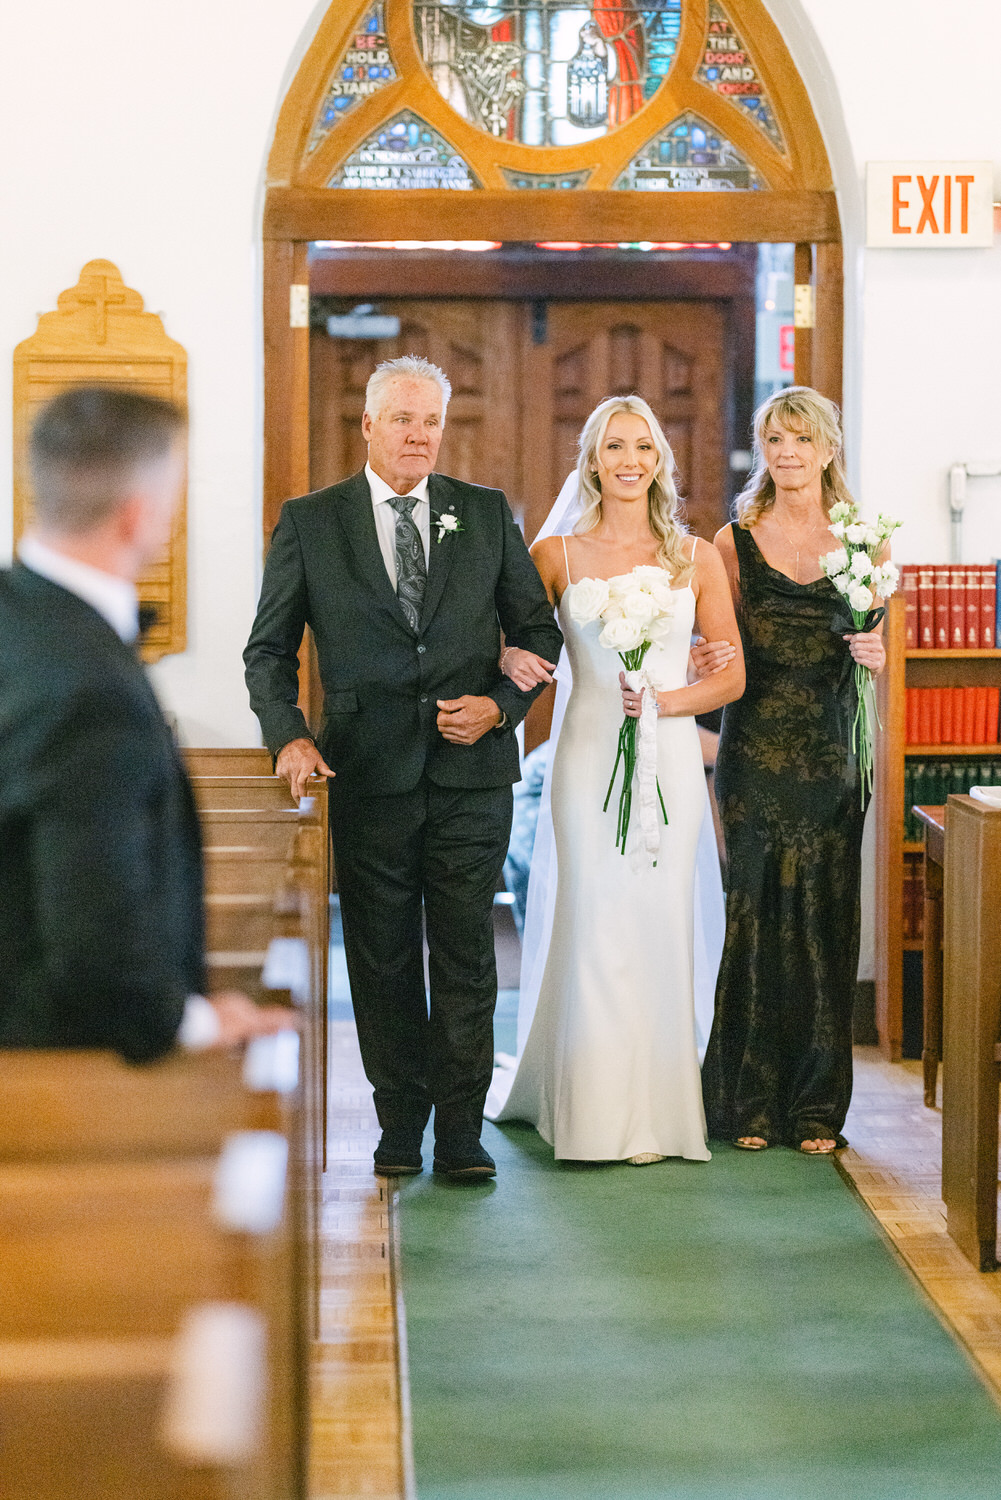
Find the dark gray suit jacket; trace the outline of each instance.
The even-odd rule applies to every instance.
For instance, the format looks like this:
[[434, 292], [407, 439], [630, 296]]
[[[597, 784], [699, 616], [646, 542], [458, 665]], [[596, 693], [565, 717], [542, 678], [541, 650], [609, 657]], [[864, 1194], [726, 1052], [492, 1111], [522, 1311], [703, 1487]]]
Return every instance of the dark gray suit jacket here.
[[135, 1061], [157, 1058], [173, 1047], [187, 996], [204, 989], [201, 846], [196, 811], [184, 768], [137, 655], [93, 608], [70, 592], [16, 563], [0, 579], [0, 1047], [108, 1047]]
[[[518, 748], [512, 732], [538, 693], [523, 693], [499, 673], [500, 638], [556, 661], [562, 641], [547, 595], [502, 492], [432, 473], [429, 483], [431, 534], [427, 585], [418, 631], [412, 630], [398, 602], [379, 547], [368, 482], [363, 471], [344, 482], [284, 503], [267, 559], [258, 613], [244, 657], [250, 700], [272, 755], [296, 737], [312, 737], [298, 706], [297, 656], [306, 623], [314, 633], [325, 702], [318, 746], [342, 785], [379, 796], [410, 791], [425, 773], [439, 785], [461, 788], [502, 786], [519, 780]], [[438, 733], [436, 699], [488, 694], [508, 716], [508, 730], [487, 733], [473, 746], [450, 745]], [[463, 529], [438, 539], [437, 516], [456, 515]]]

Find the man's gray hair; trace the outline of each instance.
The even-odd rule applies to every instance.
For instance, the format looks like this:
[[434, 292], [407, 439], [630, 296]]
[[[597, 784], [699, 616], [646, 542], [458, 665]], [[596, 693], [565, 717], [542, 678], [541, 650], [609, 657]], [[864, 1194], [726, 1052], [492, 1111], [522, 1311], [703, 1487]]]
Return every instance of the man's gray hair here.
[[451, 383], [445, 373], [437, 366], [424, 358], [412, 355], [405, 355], [380, 363], [370, 377], [366, 385], [365, 410], [371, 417], [377, 415], [385, 387], [395, 379], [422, 380], [437, 384], [442, 394], [442, 419], [443, 423], [452, 391]]

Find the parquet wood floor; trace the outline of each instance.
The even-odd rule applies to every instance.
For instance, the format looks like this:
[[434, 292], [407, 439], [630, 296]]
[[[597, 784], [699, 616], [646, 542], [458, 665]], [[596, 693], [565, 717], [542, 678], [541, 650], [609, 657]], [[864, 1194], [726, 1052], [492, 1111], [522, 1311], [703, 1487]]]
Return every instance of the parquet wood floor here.
[[851, 1146], [839, 1153], [839, 1167], [854, 1185], [946, 1323], [964, 1345], [997, 1400], [1001, 1403], [1001, 1273], [981, 1273], [967, 1261], [946, 1231], [945, 1207], [941, 1199], [941, 1076], [939, 1082], [939, 1107], [933, 1110], [924, 1106], [921, 1064], [915, 1060], [889, 1065], [874, 1048], [855, 1048], [855, 1091], [845, 1130]]
[[387, 1184], [372, 1174], [372, 1156], [379, 1132], [351, 1021], [333, 1021], [330, 1026], [331, 1059], [329, 1093], [328, 1154], [321, 1211], [321, 1265], [320, 1336], [313, 1353], [311, 1475], [311, 1500], [406, 1500], [404, 1426], [397, 1352], [396, 1300], [391, 1253], [392, 1207]]

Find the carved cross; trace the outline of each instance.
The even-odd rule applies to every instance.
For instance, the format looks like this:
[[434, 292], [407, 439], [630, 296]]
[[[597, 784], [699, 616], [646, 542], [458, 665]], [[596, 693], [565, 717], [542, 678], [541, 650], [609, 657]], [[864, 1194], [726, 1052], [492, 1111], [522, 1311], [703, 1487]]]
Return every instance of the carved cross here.
[[109, 305], [122, 304], [126, 301], [125, 290], [111, 291], [109, 283], [109, 278], [105, 275], [95, 275], [88, 279], [87, 285], [90, 290], [84, 291], [82, 282], [76, 297], [81, 304], [94, 306], [94, 327], [96, 342], [103, 345], [107, 340], [107, 318]]

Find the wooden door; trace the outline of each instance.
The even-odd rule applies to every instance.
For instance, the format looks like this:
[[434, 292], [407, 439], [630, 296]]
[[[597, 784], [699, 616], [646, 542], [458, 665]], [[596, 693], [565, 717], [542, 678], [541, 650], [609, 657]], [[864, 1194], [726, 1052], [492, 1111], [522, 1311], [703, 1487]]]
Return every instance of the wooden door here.
[[378, 362], [408, 353], [431, 360], [447, 373], [453, 387], [438, 468], [460, 479], [503, 488], [517, 510], [520, 471], [519, 452], [521, 424], [519, 360], [521, 308], [518, 303], [462, 299], [407, 301], [379, 299], [379, 312], [400, 318], [400, 334], [388, 340], [331, 339], [323, 329], [314, 330], [311, 340], [311, 485], [316, 488], [341, 480], [364, 466], [366, 450], [360, 427], [366, 382]]
[[646, 398], [661, 422], [675, 456], [679, 493], [685, 498], [689, 524], [707, 539], [724, 523], [727, 431], [725, 390], [726, 320], [721, 306], [710, 302], [628, 303], [629, 302], [549, 303], [544, 338], [527, 344], [524, 381], [531, 396], [531, 415], [524, 427], [522, 449], [522, 490], [527, 534], [535, 534], [575, 460], [578, 436], [589, 413], [607, 396], [635, 393]]
[[504, 489], [530, 540], [534, 536], [575, 460], [577, 439], [587, 415], [605, 396], [637, 392], [648, 400], [663, 424], [677, 461], [679, 491], [686, 499], [689, 522], [699, 534], [710, 538], [726, 518], [726, 490], [728, 329], [723, 305], [709, 301], [645, 302], [552, 302], [472, 299], [410, 301], [380, 298], [379, 311], [400, 318], [400, 334], [392, 340], [339, 340], [314, 329], [311, 341], [311, 485], [318, 488], [354, 473], [366, 460], [360, 428], [366, 380], [377, 362], [408, 352], [427, 357], [445, 369], [454, 385], [438, 467], [460, 478]]

